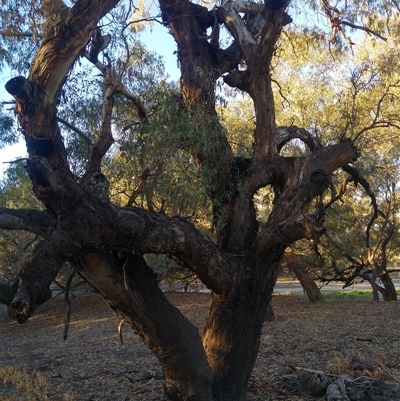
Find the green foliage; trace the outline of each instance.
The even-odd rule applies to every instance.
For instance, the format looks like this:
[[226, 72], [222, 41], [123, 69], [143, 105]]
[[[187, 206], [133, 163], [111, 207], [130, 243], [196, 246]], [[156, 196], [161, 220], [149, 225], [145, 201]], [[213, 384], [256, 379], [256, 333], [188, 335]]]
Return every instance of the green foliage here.
[[[14, 209], [21, 208], [40, 208], [31, 188], [31, 183], [25, 171], [22, 163], [11, 164], [1, 182], [0, 183], [0, 195], [1, 207], [6, 207]], [[23, 231], [18, 231], [0, 230], [0, 275], [9, 276], [15, 276], [21, 262], [32, 250], [38, 239], [38, 235]]]
[[1, 203], [2, 207], [17, 208], [31, 208], [40, 207], [36, 198], [32, 190], [31, 182], [25, 170], [23, 162], [19, 162], [10, 165], [0, 183]]
[[[382, 10], [370, 16], [376, 22], [370, 26], [382, 33], [384, 22], [386, 33], [390, 33], [387, 42], [361, 33], [356, 36], [358, 47], [327, 47], [327, 38], [318, 34], [318, 29], [307, 30], [300, 27], [293, 28], [289, 26], [280, 41], [274, 62], [274, 69], [276, 108], [278, 125], [298, 125], [316, 134], [324, 145], [350, 138], [362, 151], [362, 155], [354, 165], [371, 186], [371, 190], [375, 193], [379, 209], [390, 216], [390, 221], [395, 227], [399, 208], [398, 199], [399, 164], [400, 158], [398, 139], [400, 127], [399, 107], [400, 95], [398, 60], [399, 18], [392, 16], [390, 22], [381, 14], [386, 10]], [[322, 237], [318, 258], [315, 253], [315, 245], [296, 244], [296, 252], [310, 257], [310, 268], [316, 269], [318, 275], [325, 272], [323, 265], [343, 269], [349, 265], [347, 254], [361, 261], [367, 261], [366, 228], [373, 214], [371, 200], [362, 186], [356, 182], [349, 182], [344, 195], [328, 209], [325, 225], [333, 242], [326, 237]], [[374, 247], [387, 232], [384, 219], [380, 217], [375, 221], [370, 233], [370, 245]], [[400, 257], [398, 239], [395, 235], [387, 248], [389, 261], [396, 264]], [[306, 153], [306, 149], [299, 149], [299, 141], [291, 141], [283, 150], [283, 154], [288, 155]], [[332, 183], [338, 192], [347, 174], [337, 171], [332, 178]], [[368, 18], [363, 13], [365, 3], [356, 11], [349, 2], [349, 18], [354, 17], [359, 10], [361, 18]], [[324, 201], [328, 202], [333, 193], [327, 193]], [[261, 192], [260, 196], [265, 198], [265, 193]], [[268, 207], [263, 215], [268, 214]]]
[[[399, 99], [398, 43], [400, 32], [399, 17], [394, 17], [389, 2], [355, 0], [351, 2], [339, 1], [336, 5], [344, 18], [389, 36], [386, 43], [366, 34], [351, 32], [350, 26], [344, 29], [359, 46], [351, 47], [336, 29], [332, 36], [330, 25], [310, 16], [325, 13], [320, 2], [293, 2], [288, 12], [298, 22], [285, 28], [273, 61], [273, 74], [276, 104], [277, 125], [288, 126], [295, 124], [317, 134], [324, 145], [346, 139], [352, 139], [364, 152], [355, 165], [371, 184], [381, 209], [392, 213], [394, 225], [400, 207], [398, 203], [399, 161], [398, 131], [400, 126]], [[202, 167], [204, 160], [219, 160], [218, 136], [222, 125], [235, 155], [250, 158], [253, 150], [254, 110], [250, 98], [220, 85], [216, 97], [218, 104], [218, 119], [207, 117], [201, 109], [185, 110], [182, 106], [177, 85], [168, 82], [162, 59], [137, 40], [135, 35], [140, 25], [128, 29], [125, 22], [149, 16], [149, 5], [142, 0], [135, 15], [130, 15], [127, 3], [123, 2], [114, 10], [107, 21], [102, 21], [104, 33], [110, 33], [114, 36], [107, 50], [116, 73], [126, 88], [146, 106], [149, 118], [141, 119], [131, 103], [116, 94], [112, 128], [116, 143], [104, 159], [103, 170], [110, 182], [111, 200], [120, 205], [131, 204], [188, 218], [208, 234], [211, 228], [209, 195], [214, 189], [213, 172]], [[89, 151], [83, 135], [94, 142], [98, 137], [101, 127], [101, 108], [104, 90], [103, 76], [83, 58], [78, 59], [66, 82], [59, 100], [58, 115], [76, 129], [60, 123], [72, 171], [78, 176], [83, 175]], [[3, 0], [0, 16], [3, 34], [0, 44], [0, 62], [21, 74], [25, 74], [45, 28], [44, 16], [52, 2], [45, 6], [43, 2]], [[359, 255], [365, 251], [365, 226], [371, 216], [370, 202], [362, 188], [351, 183], [343, 198], [328, 209], [326, 225], [338, 243]], [[12, 207], [38, 207], [21, 165], [13, 165], [1, 185], [2, 204]], [[2, 233], [0, 240], [4, 250], [13, 255], [4, 265], [13, 266], [32, 238], [20, 233], [14, 237]], [[260, 221], [266, 221], [272, 206], [274, 195], [272, 188], [263, 188], [254, 196]], [[0, 113], [0, 146], [17, 141], [13, 131], [13, 119], [1, 108]], [[281, 151], [284, 156], [303, 155], [309, 152], [300, 141], [292, 141]], [[326, 243], [328, 250], [324, 256], [344, 265], [346, 260]], [[332, 178], [333, 187], [339, 188], [346, 175], [337, 172]], [[371, 235], [375, 241], [383, 222], [378, 220]], [[213, 75], [199, 70], [197, 78], [209, 80]], [[391, 261], [398, 258], [398, 252], [393, 246], [390, 250]], [[311, 253], [310, 247], [300, 244], [303, 253]], [[159, 263], [168, 271], [170, 260]], [[387, 190], [395, 183], [394, 191]]]
[[190, 152], [191, 147], [198, 147], [211, 153], [216, 152], [215, 143], [209, 140], [209, 132], [204, 126], [204, 119], [201, 114], [189, 113], [180, 108], [179, 101], [173, 89], [157, 92], [153, 98], [154, 102], [154, 113], [147, 121], [143, 121], [125, 132], [119, 141], [119, 150], [106, 160], [105, 171], [116, 171], [116, 174], [110, 174], [112, 199], [121, 204], [126, 204], [145, 174], [146, 179], [135, 200], [135, 204], [154, 210], [163, 211], [171, 215], [190, 216], [195, 219], [204, 216], [207, 202], [204, 190], [208, 177], [199, 168]]
[[[316, 0], [309, 1], [297, 0], [292, 2], [289, 7], [289, 13], [295, 20], [296, 24], [303, 33], [313, 33], [318, 35], [323, 39], [330, 43], [330, 49], [334, 48], [338, 50], [348, 49], [358, 35], [359, 31], [356, 27], [367, 27], [381, 34], [387, 32], [387, 25], [384, 23], [394, 16], [398, 10], [392, 1], [368, 0], [369, 1], [356, 0], [352, 1], [340, 0], [333, 3]], [[336, 18], [351, 23], [335, 27]]]
[[0, 19], [1, 33], [0, 52], [1, 67], [8, 66], [17, 75], [25, 75], [29, 69], [30, 64], [38, 47], [38, 43], [41, 33], [41, 27], [44, 21], [43, 7], [41, 7], [41, 2], [31, 0], [29, 1], [3, 0], [0, 9]]
[[[81, 135], [77, 134], [77, 129], [90, 140], [94, 142], [98, 136], [101, 126], [101, 112], [103, 83], [103, 79], [95, 74], [95, 69], [87, 61], [83, 60], [82, 65], [73, 70], [63, 89], [60, 101], [60, 105], [58, 111], [59, 116], [75, 128], [75, 130], [62, 123], [60, 125], [61, 130], [67, 150], [68, 158], [72, 171], [79, 176], [83, 173], [88, 158], [89, 152], [87, 144]], [[82, 87], [91, 87], [90, 93], [82, 97]], [[81, 67], [86, 67], [83, 71]]]
[[235, 97], [233, 93], [228, 92], [226, 96], [227, 100], [218, 109], [218, 114], [221, 122], [225, 129], [228, 139], [235, 154], [245, 157], [250, 157], [252, 152], [252, 145], [255, 122], [254, 108], [251, 100], [249, 96], [245, 94]]
[[15, 133], [14, 128], [13, 130], [14, 121], [11, 115], [4, 110], [4, 105], [0, 104], [0, 149], [7, 145], [11, 145], [17, 143], [18, 139], [17, 135]]

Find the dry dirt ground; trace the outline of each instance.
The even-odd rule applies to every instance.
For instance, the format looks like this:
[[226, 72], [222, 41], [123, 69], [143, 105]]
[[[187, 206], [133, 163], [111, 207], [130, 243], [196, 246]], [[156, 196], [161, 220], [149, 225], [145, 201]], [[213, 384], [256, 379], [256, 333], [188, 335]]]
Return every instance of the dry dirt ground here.
[[[116, 318], [97, 294], [86, 294], [74, 298], [69, 335], [66, 341], [62, 340], [65, 309], [64, 300], [57, 298], [42, 306], [26, 324], [20, 325], [8, 319], [4, 312], [0, 312], [0, 401], [12, 399], [19, 400], [84, 401], [163, 401], [163, 377], [157, 361], [131, 329], [123, 326], [123, 345], [120, 345]], [[274, 296], [275, 321], [265, 323], [262, 335], [260, 352], [248, 389], [248, 401], [267, 401], [285, 400], [289, 401], [312, 400], [312, 396], [294, 394], [284, 388], [282, 378], [293, 373], [293, 367], [324, 371], [336, 374], [348, 370], [348, 364], [352, 356], [367, 359], [375, 369], [364, 369], [357, 374], [365, 376], [383, 377], [393, 388], [398, 389], [400, 385], [400, 302], [374, 304], [370, 299], [329, 299], [317, 304], [310, 304], [304, 296]], [[209, 301], [209, 294], [195, 294], [172, 293], [167, 297], [201, 330]]]

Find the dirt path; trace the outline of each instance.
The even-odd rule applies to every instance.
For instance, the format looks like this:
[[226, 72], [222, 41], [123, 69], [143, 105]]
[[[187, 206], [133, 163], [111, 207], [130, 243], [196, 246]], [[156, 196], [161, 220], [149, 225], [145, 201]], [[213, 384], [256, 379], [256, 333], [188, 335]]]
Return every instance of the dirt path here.
[[[12, 368], [16, 368], [20, 373], [26, 371], [26, 376], [21, 376], [21, 381], [33, 383], [32, 387], [40, 387], [50, 401], [164, 401], [162, 373], [156, 360], [133, 331], [126, 326], [122, 329], [124, 343], [120, 346], [116, 318], [97, 294], [87, 294], [74, 299], [69, 335], [66, 341], [62, 341], [65, 306], [63, 300], [55, 299], [42, 306], [31, 320], [22, 326], [8, 319], [4, 313], [0, 314], [0, 378], [8, 374], [15, 378], [17, 374]], [[303, 396], [291, 394], [282, 387], [282, 376], [293, 373], [290, 366], [340, 373], [348, 368], [349, 356], [359, 356], [368, 359], [376, 369], [372, 372], [362, 371], [361, 375], [385, 376], [393, 387], [400, 385], [400, 303], [374, 304], [369, 300], [329, 299], [322, 303], [311, 305], [304, 296], [275, 296], [274, 301], [276, 321], [264, 325], [259, 356], [249, 386], [248, 401], [309, 400]], [[201, 329], [209, 300], [209, 294], [190, 294], [174, 293], [166, 296], [196, 325]], [[16, 388], [0, 379], [0, 400], [16, 392]], [[27, 400], [26, 394], [21, 390], [20, 400]]]

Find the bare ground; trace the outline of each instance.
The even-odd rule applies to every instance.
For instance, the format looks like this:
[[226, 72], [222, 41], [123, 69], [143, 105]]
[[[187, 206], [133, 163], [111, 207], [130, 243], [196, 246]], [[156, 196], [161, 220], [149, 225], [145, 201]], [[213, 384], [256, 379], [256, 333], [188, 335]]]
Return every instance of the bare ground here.
[[[142, 343], [139, 337], [129, 327], [123, 326], [123, 345], [120, 345], [116, 318], [97, 294], [85, 294], [73, 299], [73, 307], [68, 340], [62, 341], [65, 307], [63, 299], [54, 299], [42, 306], [26, 324], [20, 325], [8, 319], [4, 311], [0, 313], [0, 401], [10, 399], [10, 394], [19, 394], [15, 400], [36, 400], [47, 399], [53, 401], [164, 401], [162, 373], [156, 359]], [[275, 401], [280, 400], [295, 401], [315, 399], [308, 395], [295, 394], [284, 387], [282, 378], [293, 373], [293, 367], [315, 370], [336, 374], [349, 370], [349, 361], [353, 356], [368, 360], [372, 364], [360, 368], [358, 375], [382, 378], [396, 390], [400, 385], [400, 302], [375, 304], [371, 301], [339, 298], [326, 300], [317, 304], [310, 304], [304, 296], [274, 296], [275, 321], [264, 324], [259, 356], [248, 389], [248, 401]], [[172, 293], [166, 296], [201, 330], [209, 300], [209, 294], [195, 294]]]

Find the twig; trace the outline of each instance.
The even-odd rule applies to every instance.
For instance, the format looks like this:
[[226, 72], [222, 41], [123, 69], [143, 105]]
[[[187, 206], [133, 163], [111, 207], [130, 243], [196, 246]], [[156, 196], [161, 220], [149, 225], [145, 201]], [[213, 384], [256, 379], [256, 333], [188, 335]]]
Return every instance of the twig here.
[[123, 27], [123, 31], [124, 30], [130, 26], [131, 25], [132, 25], [143, 22], [156, 22], [160, 24], [160, 25], [164, 25], [164, 23], [156, 18], [161, 17], [161, 14], [154, 17], [150, 17], [139, 19], [132, 21], [131, 21]]
[[295, 371], [296, 370], [304, 371], [317, 374], [321, 374], [330, 377], [340, 378], [347, 382], [352, 383], [365, 379], [375, 381], [381, 381], [381, 379], [376, 379], [371, 377], [365, 376], [361, 376], [354, 379], [349, 379], [343, 376], [344, 375], [339, 375], [331, 374], [321, 371], [314, 370], [300, 367], [292, 366], [294, 365], [289, 365], [290, 368]]
[[118, 329], [119, 337], [120, 341], [120, 345], [123, 345], [123, 339], [122, 330], [122, 326], [127, 322], [123, 319], [119, 322]]
[[376, 36], [382, 40], [387, 42], [387, 38], [381, 35], [377, 32], [370, 29], [368, 27], [357, 25], [349, 21], [343, 20], [339, 20], [338, 19], [337, 24], [342, 24], [350, 27], [354, 29], [362, 30], [366, 32], [370, 35], [372, 35]]
[[282, 86], [280, 84], [277, 80], [271, 78], [271, 81], [277, 85], [279, 89], [279, 93], [283, 100], [282, 104], [283, 106], [285, 101], [286, 101], [289, 107], [291, 105], [290, 101], [285, 97], [282, 90]]
[[[337, 378], [341, 377], [341, 376], [333, 374], [326, 373], [322, 371], [320, 371], [304, 368], [291, 365], [288, 367], [294, 371], [298, 370], [300, 371], [304, 371], [317, 374], [320, 374], [332, 377], [337, 377]], [[346, 380], [348, 380], [347, 378]]]
[[128, 261], [129, 257], [129, 253], [126, 258], [126, 260], [124, 264], [122, 270], [123, 268], [123, 273], [124, 285], [127, 290], [129, 290], [129, 289], [126, 273], [126, 268]]
[[39, 235], [37, 234], [33, 240], [29, 242], [28, 243], [28, 244], [22, 249], [27, 250], [28, 247], [38, 239]]
[[9, 161], [1, 162], [4, 164], [12, 164], [17, 163], [23, 161], [27, 161], [30, 159], [26, 158], [21, 158], [17, 159], [13, 161]]
[[87, 135], [77, 128], [65, 120], [59, 117], [58, 117], [55, 119], [63, 124], [79, 135], [86, 143], [89, 147], [92, 143], [90, 139]]

